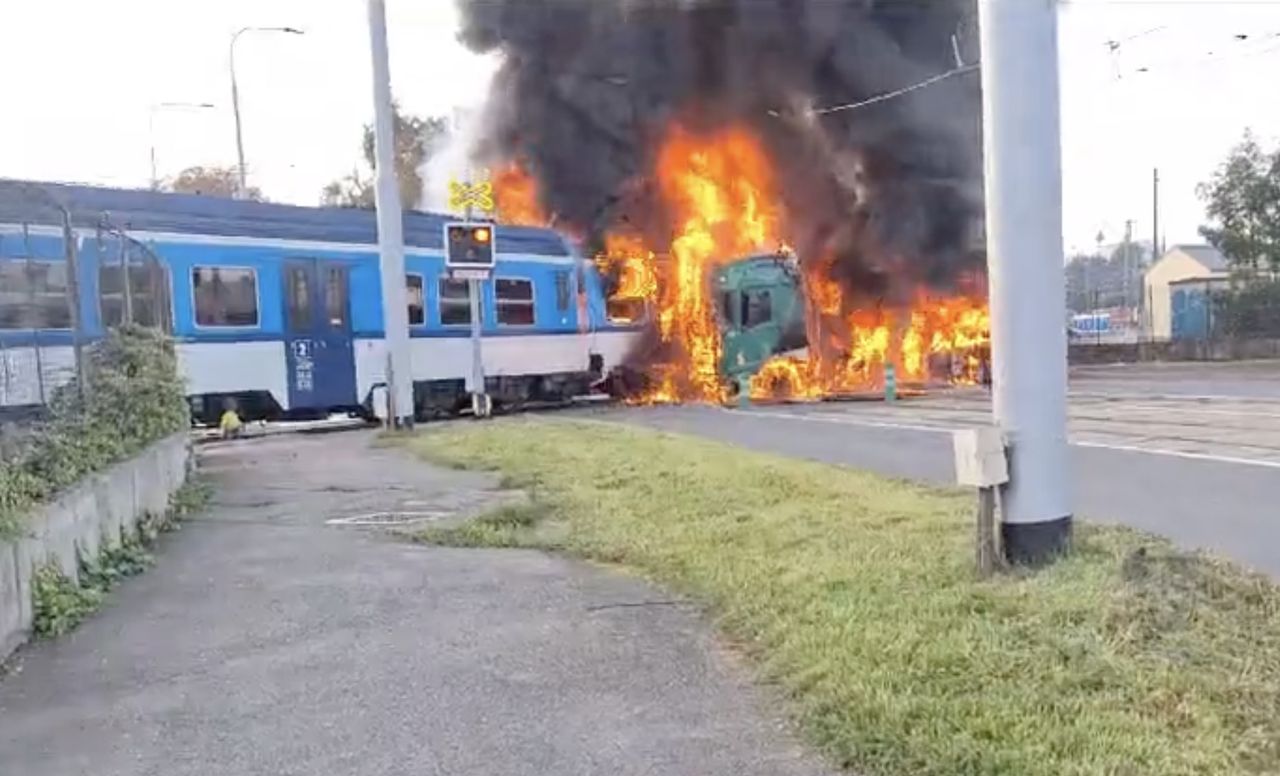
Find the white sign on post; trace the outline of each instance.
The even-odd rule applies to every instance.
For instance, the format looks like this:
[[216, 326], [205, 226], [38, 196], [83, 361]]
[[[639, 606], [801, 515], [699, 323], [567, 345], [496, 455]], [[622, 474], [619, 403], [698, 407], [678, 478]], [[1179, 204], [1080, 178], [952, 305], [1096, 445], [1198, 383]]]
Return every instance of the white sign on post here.
[[990, 426], [957, 430], [953, 432], [956, 478], [960, 485], [982, 488], [990, 488], [1004, 484], [1009, 480], [1004, 437], [1000, 429]]

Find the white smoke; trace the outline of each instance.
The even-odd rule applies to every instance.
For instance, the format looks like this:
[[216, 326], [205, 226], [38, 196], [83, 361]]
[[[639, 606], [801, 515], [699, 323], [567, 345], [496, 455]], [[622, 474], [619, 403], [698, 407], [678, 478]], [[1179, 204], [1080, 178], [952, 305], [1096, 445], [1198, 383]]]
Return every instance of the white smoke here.
[[468, 181], [477, 182], [486, 176], [486, 171], [475, 167], [472, 161], [472, 156], [481, 136], [481, 111], [471, 108], [454, 108], [448, 139], [440, 149], [430, 156], [419, 171], [423, 185], [420, 204], [429, 212], [463, 215], [449, 208], [449, 185], [451, 181]]

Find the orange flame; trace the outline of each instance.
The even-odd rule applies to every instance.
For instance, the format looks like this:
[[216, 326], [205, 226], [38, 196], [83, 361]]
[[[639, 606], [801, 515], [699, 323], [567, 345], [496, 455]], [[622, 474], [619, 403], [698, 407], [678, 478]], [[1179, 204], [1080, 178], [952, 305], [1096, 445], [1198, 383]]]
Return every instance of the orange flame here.
[[780, 356], [767, 361], [751, 382], [751, 397], [804, 399], [881, 387], [885, 364], [893, 364], [902, 380], [912, 382], [940, 381], [962, 384], [976, 383], [983, 350], [989, 345], [989, 315], [985, 302], [964, 296], [938, 297], [921, 292], [906, 310], [856, 309], [841, 318], [837, 313], [832, 321], [832, 308], [824, 305], [820, 290], [832, 282], [828, 278], [810, 276], [806, 285], [811, 301], [811, 319], [815, 311], [825, 318], [810, 321], [810, 340], [817, 343], [806, 362]]
[[757, 138], [745, 130], [735, 127], [707, 136], [697, 136], [675, 126], [670, 133], [658, 157], [658, 181], [665, 203], [676, 215], [677, 232], [671, 244], [671, 267], [658, 297], [658, 330], [663, 341], [672, 345], [678, 362], [660, 370], [658, 388], [650, 398], [658, 401], [684, 399], [719, 401], [726, 398], [726, 388], [719, 373], [720, 334], [710, 294], [711, 273], [716, 266], [749, 252], [764, 249], [771, 241], [776, 247], [779, 216], [774, 201], [771, 167]]
[[[717, 267], [751, 253], [779, 248], [784, 217], [775, 192], [772, 167], [758, 138], [743, 128], [732, 127], [708, 134], [696, 134], [673, 124], [657, 157], [656, 179], [664, 207], [672, 214], [676, 229], [669, 244], [656, 246], [631, 233], [609, 233], [594, 264], [611, 280], [608, 304], [610, 319], [635, 323], [651, 307], [665, 360], [647, 367], [651, 388], [639, 402], [724, 401], [729, 391], [720, 372], [722, 344], [711, 279]], [[989, 346], [989, 318], [985, 300], [963, 294], [944, 296], [919, 291], [909, 303], [892, 305], [861, 297], [835, 279], [833, 259], [801, 257], [809, 349], [808, 358], [778, 356], [768, 360], [750, 381], [750, 395], [755, 398], [808, 399], [880, 387], [890, 363], [904, 382], [976, 383], [983, 350]], [[492, 174], [500, 223], [545, 225], [548, 221], [536, 182], [519, 163], [510, 163]]]
[[549, 220], [541, 204], [540, 192], [537, 182], [522, 165], [516, 162], [511, 162], [490, 172], [490, 176], [495, 202], [497, 219], [500, 223], [512, 225], [545, 226]]
[[612, 298], [652, 301], [656, 298], [658, 286], [655, 252], [647, 249], [639, 238], [631, 235], [610, 234], [606, 236], [606, 246], [604, 252], [596, 256], [595, 261], [599, 269], [605, 274], [615, 274], [618, 280]]

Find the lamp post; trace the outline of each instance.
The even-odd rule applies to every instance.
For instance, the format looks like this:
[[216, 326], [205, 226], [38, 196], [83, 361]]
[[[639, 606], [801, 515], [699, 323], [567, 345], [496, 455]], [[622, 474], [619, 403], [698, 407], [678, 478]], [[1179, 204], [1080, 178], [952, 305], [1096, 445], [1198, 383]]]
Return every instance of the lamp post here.
[[200, 103], [182, 102], [163, 102], [150, 105], [148, 121], [149, 131], [150, 180], [152, 190], [159, 189], [159, 181], [157, 171], [154, 123], [155, 115], [159, 110], [172, 109], [190, 109], [195, 110], [216, 108], [215, 104], [204, 102]]
[[247, 26], [239, 29], [231, 37], [229, 48], [229, 67], [230, 71], [232, 104], [235, 123], [238, 169], [238, 183], [236, 191], [237, 198], [243, 198], [247, 189], [246, 178], [246, 167], [243, 147], [241, 119], [239, 105], [238, 87], [235, 68], [235, 45], [241, 35], [247, 32], [276, 32], [300, 35], [304, 34], [302, 30], [291, 27], [261, 27]]

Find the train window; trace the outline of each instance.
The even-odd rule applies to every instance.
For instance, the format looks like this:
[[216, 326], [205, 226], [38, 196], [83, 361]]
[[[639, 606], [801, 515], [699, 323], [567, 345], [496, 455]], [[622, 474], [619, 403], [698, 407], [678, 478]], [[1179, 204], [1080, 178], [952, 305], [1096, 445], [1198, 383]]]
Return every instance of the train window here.
[[742, 295], [741, 318], [741, 324], [744, 329], [768, 323], [772, 320], [771, 297], [768, 290], [746, 291]]
[[641, 298], [627, 297], [623, 298], [611, 298], [606, 301], [606, 314], [610, 322], [628, 324], [641, 322], [646, 314], [646, 301]]
[[311, 288], [308, 270], [305, 266], [290, 266], [286, 269], [287, 305], [287, 314], [289, 329], [293, 332], [309, 332], [313, 324]]
[[138, 263], [130, 260], [127, 271], [129, 296], [126, 300], [122, 269], [119, 264], [102, 264], [99, 269], [99, 309], [103, 325], [108, 327], [117, 326], [125, 321], [126, 304], [131, 310], [133, 323], [148, 327], [167, 328], [171, 318], [168, 276], [163, 266], [155, 262]]
[[336, 329], [343, 329], [347, 326], [348, 302], [347, 270], [343, 267], [331, 265], [325, 268], [325, 299], [326, 319], [329, 327]]
[[447, 278], [441, 278], [439, 282], [440, 308], [441, 322], [445, 325], [465, 325], [471, 323], [469, 282], [465, 280], [458, 280]]
[[424, 284], [422, 275], [406, 274], [406, 291], [408, 323], [411, 327], [425, 324], [425, 303]]
[[731, 291], [727, 291], [721, 293], [719, 314], [724, 323], [731, 326], [735, 324], [734, 309], [735, 293]]
[[499, 278], [494, 281], [495, 295], [497, 306], [497, 317], [499, 325], [533, 325], [535, 321], [534, 291], [532, 282], [524, 279]]
[[206, 327], [256, 327], [259, 321], [256, 272], [252, 269], [227, 267], [193, 267], [192, 280], [196, 325]]
[[556, 271], [555, 276], [556, 298], [557, 310], [564, 313], [570, 309], [570, 273], [567, 271]]
[[41, 261], [0, 261], [0, 329], [71, 329], [71, 312], [68, 306], [66, 264]]

